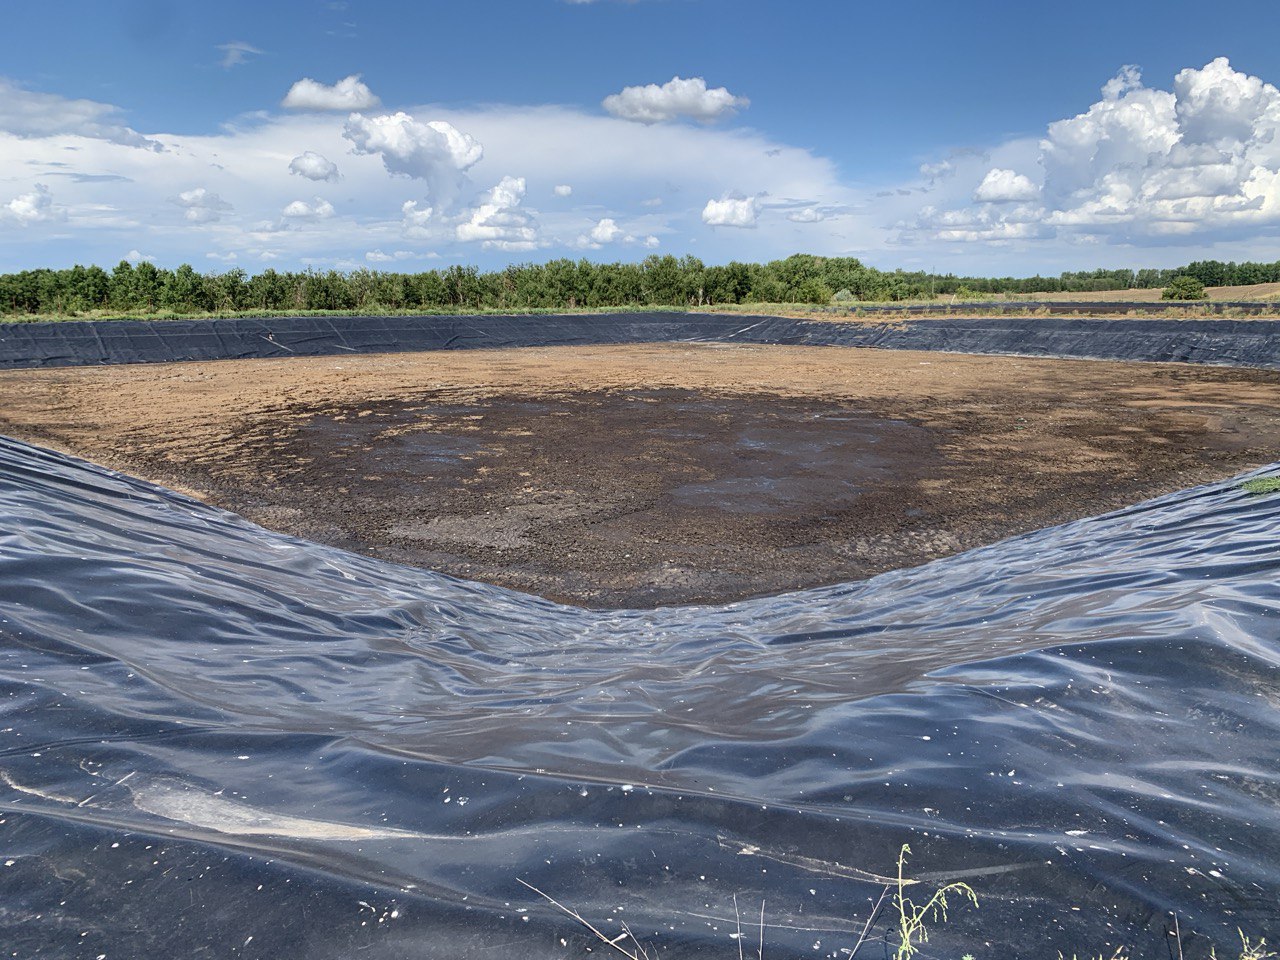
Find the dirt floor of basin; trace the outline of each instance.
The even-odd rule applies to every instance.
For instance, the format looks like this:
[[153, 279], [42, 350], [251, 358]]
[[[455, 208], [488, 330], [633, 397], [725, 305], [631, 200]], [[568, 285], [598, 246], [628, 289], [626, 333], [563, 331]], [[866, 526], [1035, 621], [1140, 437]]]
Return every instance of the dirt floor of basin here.
[[670, 344], [494, 350], [0, 372], [0, 432], [56, 447], [206, 499], [274, 529], [376, 556], [598, 608], [722, 601], [851, 580], [927, 561], [1048, 525], [1098, 513], [1280, 459], [1280, 373], [1200, 366], [1111, 363], [829, 348]]

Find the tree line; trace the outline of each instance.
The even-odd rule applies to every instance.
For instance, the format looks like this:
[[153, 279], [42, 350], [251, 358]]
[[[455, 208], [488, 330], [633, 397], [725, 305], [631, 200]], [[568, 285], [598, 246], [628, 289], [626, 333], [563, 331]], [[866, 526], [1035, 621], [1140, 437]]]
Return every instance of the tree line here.
[[652, 255], [639, 263], [598, 263], [560, 259], [541, 264], [521, 264], [487, 272], [463, 265], [416, 273], [357, 270], [264, 271], [252, 276], [241, 269], [202, 274], [186, 263], [171, 271], [148, 262], [122, 262], [109, 272], [97, 266], [31, 270], [0, 275], [0, 315], [43, 315], [253, 312], [331, 310], [370, 311], [483, 309], [506, 310], [650, 306], [680, 307], [746, 303], [890, 302], [960, 293], [1051, 293], [1168, 286], [1176, 276], [1193, 276], [1207, 286], [1280, 281], [1280, 263], [1225, 263], [1207, 260], [1174, 270], [1102, 270], [1064, 273], [1056, 277], [988, 278], [874, 269], [857, 259], [799, 254], [763, 264], [734, 262], [709, 266], [697, 258]]

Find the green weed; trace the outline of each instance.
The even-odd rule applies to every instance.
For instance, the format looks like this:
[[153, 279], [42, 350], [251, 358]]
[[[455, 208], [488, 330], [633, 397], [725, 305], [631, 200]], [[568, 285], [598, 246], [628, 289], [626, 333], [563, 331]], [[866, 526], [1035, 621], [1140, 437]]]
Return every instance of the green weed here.
[[1239, 489], [1250, 494], [1260, 495], [1280, 493], [1280, 477], [1257, 477], [1243, 482], [1239, 485]]

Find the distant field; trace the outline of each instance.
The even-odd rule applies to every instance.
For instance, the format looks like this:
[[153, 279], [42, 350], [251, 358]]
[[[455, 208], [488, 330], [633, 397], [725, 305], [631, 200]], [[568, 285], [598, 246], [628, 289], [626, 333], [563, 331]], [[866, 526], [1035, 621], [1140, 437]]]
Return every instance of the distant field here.
[[[1160, 302], [1163, 290], [1157, 288], [1145, 289], [1130, 289], [1107, 291], [1068, 293], [1037, 293], [1008, 295], [1008, 299], [1072, 302]], [[1265, 284], [1213, 287], [1206, 288], [1207, 297], [1214, 300], [1268, 300], [1280, 298], [1280, 282]]]

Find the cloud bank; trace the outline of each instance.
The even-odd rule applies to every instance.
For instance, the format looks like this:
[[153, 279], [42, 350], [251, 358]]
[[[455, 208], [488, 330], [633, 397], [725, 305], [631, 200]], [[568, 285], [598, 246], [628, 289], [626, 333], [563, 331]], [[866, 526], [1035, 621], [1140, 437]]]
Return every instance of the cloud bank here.
[[[355, 74], [319, 95], [305, 86], [288, 111], [265, 113], [200, 136], [133, 131], [114, 105], [38, 93], [0, 79], [0, 166], [6, 177], [0, 203], [0, 269], [78, 260], [114, 263], [128, 250], [146, 250], [164, 260], [330, 267], [439, 258], [496, 266], [536, 249], [550, 256], [625, 255], [656, 247], [713, 261], [775, 258], [800, 250], [861, 257], [877, 264], [989, 271], [1013, 258], [1054, 269], [1079, 269], [1118, 259], [1098, 254], [1098, 244], [1124, 244], [1124, 263], [1172, 263], [1190, 258], [1273, 259], [1280, 257], [1280, 90], [1219, 60], [1179, 72], [1165, 87], [1147, 86], [1137, 67], [1124, 66], [1078, 114], [1045, 124], [1041, 133], [916, 159], [880, 183], [854, 183], [827, 157], [733, 124], [670, 121], [719, 119], [743, 105], [738, 97], [699, 81], [638, 88], [610, 113], [559, 106], [348, 108], [375, 100]], [[1196, 254], [1163, 250], [1196, 243]]]
[[1119, 243], [1168, 243], [1192, 239], [1241, 237], [1259, 230], [1280, 228], [1280, 89], [1234, 69], [1224, 57], [1199, 68], [1185, 68], [1175, 76], [1171, 90], [1148, 88], [1136, 66], [1127, 65], [1102, 87], [1102, 98], [1079, 115], [1050, 123], [1034, 158], [1035, 169], [990, 168], [971, 196], [978, 206], [924, 210], [915, 231], [936, 239], [962, 241], [1066, 238]]

